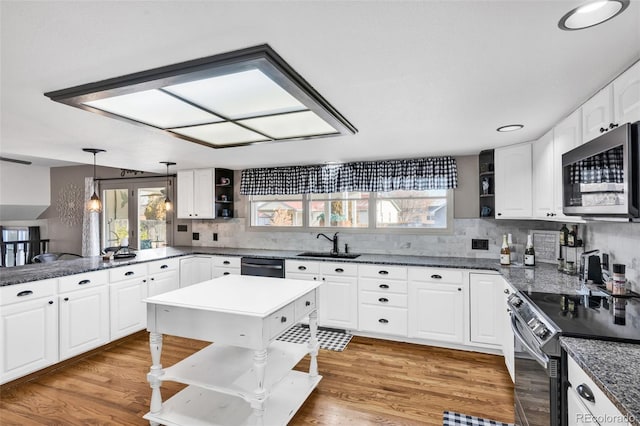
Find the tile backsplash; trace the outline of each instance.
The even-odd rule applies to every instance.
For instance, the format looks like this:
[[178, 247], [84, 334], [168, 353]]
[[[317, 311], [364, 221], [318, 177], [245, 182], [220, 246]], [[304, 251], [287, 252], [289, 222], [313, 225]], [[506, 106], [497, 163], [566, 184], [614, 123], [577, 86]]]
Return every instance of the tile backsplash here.
[[[559, 230], [561, 223], [540, 221], [527, 221], [479, 219], [455, 219], [453, 235], [421, 235], [394, 233], [355, 233], [343, 232], [339, 234], [340, 250], [344, 252], [344, 243], [348, 244], [350, 252], [358, 253], [483, 258], [498, 258], [503, 233], [512, 233], [517, 253], [522, 254], [526, 243], [527, 235], [530, 230]], [[328, 251], [331, 247], [328, 241], [316, 238], [317, 232], [277, 231], [253, 231], [248, 229], [246, 218], [236, 218], [224, 222], [208, 221], [192, 221], [192, 231], [200, 234], [199, 240], [191, 241], [192, 246], [201, 246], [313, 251]], [[639, 291], [640, 265], [640, 250], [637, 245], [640, 240], [640, 223], [615, 223], [591, 222], [578, 225], [587, 250], [596, 248], [611, 255], [611, 263], [623, 263], [627, 265], [627, 278], [635, 291]], [[489, 243], [489, 250], [471, 250], [471, 242], [473, 238], [487, 239]], [[217, 233], [217, 241], [213, 241], [213, 233]]]

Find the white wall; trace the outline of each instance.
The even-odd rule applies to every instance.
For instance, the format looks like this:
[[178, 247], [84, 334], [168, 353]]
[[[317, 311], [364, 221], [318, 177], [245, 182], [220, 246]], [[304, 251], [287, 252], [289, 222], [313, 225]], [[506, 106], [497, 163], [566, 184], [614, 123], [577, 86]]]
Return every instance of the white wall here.
[[0, 220], [4, 221], [11, 220], [35, 220], [50, 205], [50, 169], [45, 167], [2, 162], [0, 166]]

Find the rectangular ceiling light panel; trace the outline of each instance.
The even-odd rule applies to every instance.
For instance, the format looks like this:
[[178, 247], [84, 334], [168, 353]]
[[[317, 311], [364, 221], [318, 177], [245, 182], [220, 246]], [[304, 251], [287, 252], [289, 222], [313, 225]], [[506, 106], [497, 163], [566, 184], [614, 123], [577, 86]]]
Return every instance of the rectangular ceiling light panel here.
[[106, 98], [84, 102], [83, 104], [123, 117], [164, 129], [168, 128], [217, 122], [223, 119], [208, 112], [193, 106], [158, 90], [150, 90]]
[[152, 126], [174, 136], [205, 145], [219, 148], [249, 144], [257, 142], [298, 139], [354, 134], [358, 130], [318, 93], [275, 52], [267, 44], [226, 53], [52, 92], [44, 93], [52, 100], [140, 125]]

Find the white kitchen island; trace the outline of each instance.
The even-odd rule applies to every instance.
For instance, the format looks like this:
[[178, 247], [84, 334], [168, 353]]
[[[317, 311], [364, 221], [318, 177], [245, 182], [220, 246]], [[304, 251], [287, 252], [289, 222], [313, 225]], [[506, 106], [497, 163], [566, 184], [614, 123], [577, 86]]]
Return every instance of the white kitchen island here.
[[[147, 328], [150, 333], [152, 365], [147, 377], [152, 390], [150, 412], [144, 416], [151, 424], [176, 425], [284, 425], [290, 420], [321, 380], [317, 367], [318, 342], [316, 337], [317, 325], [317, 282], [289, 279], [229, 275], [145, 299], [147, 306]], [[162, 334], [216, 342], [167, 369], [161, 366]], [[305, 345], [276, 341], [277, 337], [308, 315], [311, 334], [309, 344]], [[174, 381], [190, 385], [166, 401], [162, 401], [160, 390], [163, 381]], [[291, 370], [307, 353], [311, 356], [309, 373]]]

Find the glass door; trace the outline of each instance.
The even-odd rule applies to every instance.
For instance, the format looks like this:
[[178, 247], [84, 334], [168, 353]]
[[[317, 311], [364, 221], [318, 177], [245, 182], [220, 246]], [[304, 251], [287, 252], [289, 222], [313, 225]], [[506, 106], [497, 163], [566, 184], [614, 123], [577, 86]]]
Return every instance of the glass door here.
[[[101, 235], [102, 233], [101, 247], [127, 246], [133, 249], [146, 249], [170, 246], [172, 242], [172, 214], [167, 215], [164, 202], [167, 195], [166, 180], [162, 177], [157, 180], [142, 180], [104, 181], [100, 182], [103, 204]], [[172, 183], [170, 179], [169, 197], [174, 200]]]

